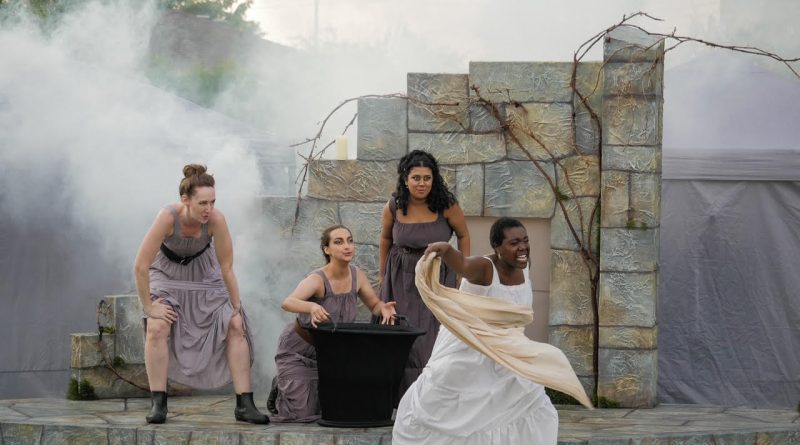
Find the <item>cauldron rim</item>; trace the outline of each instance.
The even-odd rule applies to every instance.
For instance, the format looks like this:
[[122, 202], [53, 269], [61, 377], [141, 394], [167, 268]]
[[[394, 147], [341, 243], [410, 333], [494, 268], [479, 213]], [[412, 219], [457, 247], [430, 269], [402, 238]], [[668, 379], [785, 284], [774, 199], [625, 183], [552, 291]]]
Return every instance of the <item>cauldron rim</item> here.
[[307, 326], [304, 328], [313, 333], [322, 333], [327, 334], [340, 333], [353, 334], [376, 335], [412, 335], [417, 336], [425, 334], [425, 330], [413, 326], [395, 325], [385, 325], [370, 323], [362, 323], [355, 322], [351, 323], [326, 323], [322, 324], [317, 327]]

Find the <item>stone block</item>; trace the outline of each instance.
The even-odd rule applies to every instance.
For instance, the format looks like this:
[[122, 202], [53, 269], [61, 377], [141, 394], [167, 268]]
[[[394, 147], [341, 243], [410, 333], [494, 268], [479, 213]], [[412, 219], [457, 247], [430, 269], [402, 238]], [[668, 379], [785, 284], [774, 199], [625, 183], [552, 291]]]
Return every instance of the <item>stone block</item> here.
[[118, 356], [127, 363], [134, 364], [139, 364], [144, 363], [144, 325], [142, 317], [143, 313], [140, 300], [137, 295], [120, 295], [106, 297], [109, 302], [113, 307], [115, 322], [115, 347], [113, 351], [108, 350], [113, 354], [112, 358]]
[[[507, 119], [510, 131], [514, 134], [522, 145], [535, 159], [544, 160], [558, 159], [568, 155], [576, 153], [572, 117], [572, 105], [563, 103], [524, 103], [506, 106]], [[529, 160], [527, 154], [509, 137], [508, 144], [508, 155], [509, 159]]]
[[409, 133], [409, 150], [417, 149], [427, 151], [434, 155], [440, 164], [466, 164], [495, 161], [504, 158], [506, 154], [505, 142], [500, 134], [470, 134], [448, 133]]
[[[215, 445], [239, 445], [239, 433], [236, 431], [212, 430], [195, 430], [197, 429], [191, 431], [189, 437], [192, 443]], [[173, 442], [165, 442], [169, 444]]]
[[403, 98], [363, 98], [358, 100], [357, 135], [357, 159], [375, 161], [400, 159], [407, 151], [407, 100]]
[[603, 137], [603, 143], [608, 145], [649, 146], [655, 146], [661, 144], [661, 123], [662, 103], [661, 98], [656, 98], [637, 96], [606, 96], [603, 107], [604, 124]]
[[606, 35], [604, 47], [604, 56], [603, 60], [606, 62], [623, 62], [627, 63], [636, 62], [652, 62], [662, 59], [664, 54], [664, 42], [662, 38], [648, 34], [640, 29], [629, 26], [621, 26], [614, 29]]
[[773, 431], [771, 432], [758, 432], [756, 438], [756, 445], [777, 445], [781, 444], [792, 445], [800, 444], [800, 431]]
[[44, 431], [42, 444], [47, 445], [58, 445], [62, 444], [79, 445], [95, 445], [99, 443], [107, 443], [107, 429], [103, 427], [92, 427], [85, 425], [78, 426], [64, 425], [48, 425]]
[[599, 369], [598, 396], [617, 402], [623, 407], [636, 408], [647, 408], [655, 406], [656, 398], [657, 350], [625, 350], [600, 348], [599, 355]]
[[662, 152], [661, 148], [653, 146], [616, 146], [610, 145], [603, 148], [603, 157], [602, 162], [604, 170], [620, 170], [633, 172], [652, 173], [661, 172], [661, 160]]
[[572, 63], [568, 62], [470, 62], [469, 71], [470, 95], [475, 96], [479, 95], [471, 88], [476, 86], [481, 97], [494, 102], [570, 102], [572, 98], [572, 91], [570, 85], [572, 74]]
[[[600, 124], [597, 120], [593, 119], [591, 113], [582, 104], [575, 107], [575, 133], [574, 135], [576, 148], [580, 154], [598, 154], [600, 147]], [[601, 120], [602, 112], [602, 106], [593, 109], [595, 113]]]
[[16, 423], [2, 423], [2, 437], [4, 444], [25, 444], [38, 445], [42, 443], [42, 436], [44, 428], [44, 425], [36, 425]]
[[309, 165], [308, 190], [308, 196], [327, 200], [338, 201], [385, 202], [388, 196], [395, 190], [397, 178], [397, 161], [384, 162], [376, 161], [351, 161], [312, 161]]
[[241, 439], [240, 445], [279, 445], [280, 441], [280, 432], [270, 432], [243, 430], [240, 435]]
[[483, 213], [484, 189], [484, 168], [482, 164], [470, 164], [457, 166], [454, 193], [462, 210], [466, 216], [481, 216]]
[[111, 334], [103, 334], [103, 344], [100, 345], [99, 335], [94, 333], [78, 333], [70, 335], [71, 345], [71, 355], [70, 368], [85, 368], [99, 366], [103, 363], [103, 353], [112, 361], [115, 353], [115, 335]]
[[454, 192], [456, 184], [457, 178], [457, 173], [458, 165], [440, 165], [439, 169], [444, 183], [448, 188], [452, 192]]
[[262, 208], [262, 216], [268, 231], [272, 233], [276, 233], [283, 238], [290, 238], [297, 204], [297, 197], [269, 196], [265, 196], [261, 198]]
[[383, 434], [379, 432], [368, 434], [363, 433], [353, 434], [338, 434], [336, 438], [336, 445], [381, 445], [381, 442]]
[[601, 272], [599, 280], [600, 318], [600, 326], [627, 326], [652, 327], [656, 325], [656, 308], [658, 288], [656, 273], [634, 273]]
[[601, 228], [601, 271], [648, 272], [657, 270], [658, 266], [659, 240], [659, 229], [635, 229], [631, 230], [625, 229]]
[[356, 254], [353, 263], [364, 271], [373, 286], [376, 286], [378, 282], [378, 273], [379, 269], [378, 265], [379, 261], [379, 247], [375, 245], [361, 244], [356, 244]]
[[280, 445], [335, 445], [335, 436], [331, 433], [327, 434], [320, 431], [314, 431], [306, 433], [293, 431], [286, 431], [280, 433]]
[[563, 250], [551, 250], [551, 277], [549, 303], [549, 325], [590, 325], [594, 324], [592, 301], [591, 284], [589, 276], [589, 270], [578, 252]]
[[128, 428], [122, 427], [113, 427], [108, 429], [108, 445], [123, 445], [136, 444], [137, 432], [135, 427]]
[[[508, 216], [519, 217], [552, 218], [555, 202], [555, 197], [551, 188], [545, 177], [530, 161], [504, 161], [485, 165], [484, 216]], [[550, 178], [554, 177], [553, 165], [545, 162], [539, 163]]]
[[188, 445], [191, 440], [197, 443], [207, 443], [205, 442], [200, 442], [199, 437], [195, 439], [194, 435], [196, 432], [199, 436], [203, 431], [168, 430], [159, 430], [154, 430], [152, 444], [155, 445]]
[[[616, 349], [656, 349], [658, 332], [657, 327], [646, 328], [644, 327], [631, 327], [619, 326], [607, 327], [601, 326], [599, 330], [599, 344], [600, 348]], [[601, 325], [603, 321], [601, 317]]]
[[600, 191], [600, 177], [599, 160], [598, 156], [590, 155], [572, 156], [559, 160], [560, 166], [556, 168], [557, 183], [560, 191], [564, 194], [571, 198], [587, 196], [598, 196]]
[[630, 189], [631, 223], [636, 227], [642, 228], [655, 227], [660, 226], [661, 174], [633, 173], [630, 178]]
[[[81, 381], [85, 379], [93, 386], [96, 396], [101, 399], [111, 398], [132, 397], [149, 397], [149, 391], [142, 390], [132, 385], [121, 379], [109, 369], [103, 366], [83, 369], [72, 369], [71, 373], [71, 377]], [[116, 369], [119, 374], [124, 378], [135, 383], [141, 387], [145, 388], [149, 387], [145, 368], [143, 364], [129, 364]]]
[[562, 350], [578, 376], [592, 376], [593, 348], [593, 338], [594, 334], [593, 327], [589, 326], [567, 326], [551, 326], [549, 333], [549, 343], [554, 346]]
[[663, 67], [662, 63], [647, 62], [643, 63], [609, 63], [604, 66], [605, 89], [605, 95], [612, 95], [629, 96], [632, 95], [653, 95], [658, 96], [662, 95], [663, 87]]
[[576, 94], [573, 102], [576, 107], [580, 106], [586, 108], [587, 106], [593, 110], [599, 115], [601, 114], [602, 104], [604, 93], [604, 74], [602, 62], [579, 62], [576, 73], [576, 86], [577, 90], [580, 95]]
[[501, 103], [494, 104], [496, 110], [487, 104], [474, 102], [470, 104], [468, 111], [469, 115], [469, 128], [475, 132], [498, 132], [500, 129], [500, 120], [496, 117], [495, 112], [499, 115], [501, 119], [505, 119], [505, 104]]
[[[550, 243], [552, 248], [557, 249], [578, 250], [578, 243], [567, 224], [567, 216], [583, 245], [588, 245], [592, 252], [596, 254], [599, 252], [599, 215], [598, 200], [594, 197], [573, 198], [562, 202], [566, 211], [566, 218], [560, 206], [556, 205], [555, 212], [550, 224]], [[590, 224], [592, 232], [591, 237], [589, 237]]]
[[412, 131], [461, 132], [468, 128], [468, 104], [469, 100], [468, 87], [468, 76], [464, 74], [439, 74], [409, 73], [407, 77], [408, 111], [408, 130]]
[[[365, 244], [379, 245], [380, 242], [381, 222], [382, 213], [386, 203], [363, 203], [341, 202], [339, 205], [339, 213], [342, 224], [346, 225], [351, 231], [355, 242]], [[385, 198], [388, 202], [389, 195]]]
[[603, 170], [601, 179], [602, 190], [601, 223], [603, 227], [627, 227], [630, 215], [629, 211], [630, 207], [629, 198], [629, 174], [625, 172], [609, 170]]

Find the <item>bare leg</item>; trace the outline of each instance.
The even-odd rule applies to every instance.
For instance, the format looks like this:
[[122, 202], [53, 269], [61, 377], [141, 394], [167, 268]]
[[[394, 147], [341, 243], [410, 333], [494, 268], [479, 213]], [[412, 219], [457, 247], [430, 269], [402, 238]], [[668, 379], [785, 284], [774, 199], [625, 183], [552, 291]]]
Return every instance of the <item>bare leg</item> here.
[[227, 354], [228, 364], [232, 377], [234, 387], [236, 394], [243, 394], [251, 391], [251, 377], [250, 354], [249, 345], [245, 336], [242, 316], [237, 314], [230, 320], [227, 336]]
[[149, 383], [150, 391], [166, 391], [167, 382], [168, 354], [167, 340], [170, 331], [170, 327], [169, 323], [161, 319], [148, 318], [145, 343], [145, 365]]

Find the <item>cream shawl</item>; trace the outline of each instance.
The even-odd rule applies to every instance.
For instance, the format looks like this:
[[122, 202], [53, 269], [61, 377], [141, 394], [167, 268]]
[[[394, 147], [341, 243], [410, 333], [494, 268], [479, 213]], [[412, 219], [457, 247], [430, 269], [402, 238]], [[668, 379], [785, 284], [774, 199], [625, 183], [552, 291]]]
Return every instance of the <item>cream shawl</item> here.
[[512, 303], [504, 300], [471, 294], [441, 285], [439, 279], [441, 259], [430, 254], [420, 259], [416, 266], [416, 285], [424, 302], [441, 324], [464, 343], [524, 378], [570, 395], [591, 410], [592, 405], [568, 360], [561, 350], [551, 345], [530, 340], [523, 334], [524, 327], [533, 321], [532, 307]]

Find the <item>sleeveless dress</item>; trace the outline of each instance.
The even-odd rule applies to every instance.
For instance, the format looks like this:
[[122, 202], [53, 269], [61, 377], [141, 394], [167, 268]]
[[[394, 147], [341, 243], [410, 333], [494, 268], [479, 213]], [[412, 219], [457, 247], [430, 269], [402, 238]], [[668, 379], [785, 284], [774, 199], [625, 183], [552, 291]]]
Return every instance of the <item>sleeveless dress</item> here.
[[[171, 261], [159, 249], [149, 271], [151, 302], [163, 297], [177, 314], [177, 320], [172, 324], [168, 341], [169, 356], [168, 375], [170, 380], [195, 388], [206, 389], [217, 388], [232, 382], [226, 354], [228, 326], [234, 311], [227, 288], [223, 280], [212, 237], [208, 233], [208, 224], [202, 224], [200, 238], [182, 237], [178, 212], [172, 204], [169, 208], [175, 220], [173, 234], [162, 242], [178, 256], [190, 256], [200, 251], [210, 243], [210, 247], [190, 262], [184, 265]], [[247, 315], [242, 311], [246, 338], [250, 347], [250, 361], [253, 362], [253, 345]], [[148, 318], [144, 315], [145, 328]]]
[[[397, 208], [394, 196], [388, 201], [393, 220], [392, 233], [393, 243], [389, 250], [386, 261], [380, 294], [381, 300], [385, 302], [396, 301], [396, 313], [407, 317], [409, 324], [425, 330], [427, 333], [417, 338], [410, 351], [395, 403], [400, 399], [407, 389], [419, 376], [429, 359], [439, 328], [439, 323], [423, 302], [415, 283], [415, 267], [430, 242], [450, 241], [453, 231], [443, 213], [439, 213], [436, 221], [425, 223], [402, 223], [397, 220]], [[456, 274], [442, 264], [440, 283], [449, 287], [456, 287]]]
[[[297, 322], [294, 321], [285, 327], [279, 338], [277, 352], [275, 356], [278, 394], [276, 401], [278, 414], [270, 417], [272, 422], [312, 422], [320, 419], [320, 412], [318, 394], [318, 382], [316, 349], [298, 334], [295, 327], [298, 321], [302, 326], [310, 326], [311, 314], [302, 313], [297, 315]], [[319, 304], [329, 313], [332, 320], [344, 323], [354, 322], [357, 314], [356, 301], [358, 296], [357, 273], [356, 266], [350, 265], [352, 284], [351, 290], [346, 293], [335, 294], [324, 271], [319, 269], [311, 273], [321, 276], [324, 283], [324, 298], [311, 297], [308, 301]]]
[[[543, 386], [520, 377], [483, 354], [469, 347], [445, 328], [441, 328], [435, 343], [432, 355], [424, 372], [408, 390], [398, 406], [392, 440], [392, 445], [415, 444], [447, 445], [452, 444], [497, 445], [518, 444], [556, 445], [558, 432], [558, 414], [544, 390]], [[502, 299], [518, 304], [532, 305], [532, 288], [527, 269], [524, 270], [525, 282], [518, 285], [502, 285], [493, 263], [493, 277], [490, 286], [475, 285], [463, 279], [460, 289], [465, 292]]]

